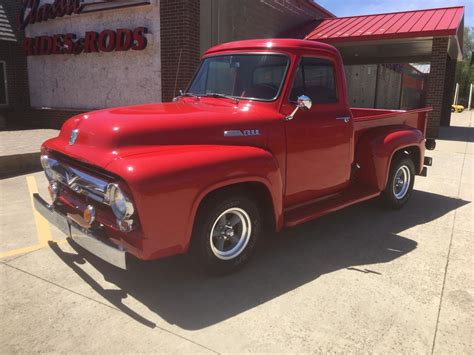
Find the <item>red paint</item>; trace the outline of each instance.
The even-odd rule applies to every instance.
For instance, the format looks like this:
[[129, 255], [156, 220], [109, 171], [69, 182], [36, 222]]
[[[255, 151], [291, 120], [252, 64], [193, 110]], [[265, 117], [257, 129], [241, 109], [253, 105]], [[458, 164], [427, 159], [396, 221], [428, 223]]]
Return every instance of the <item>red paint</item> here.
[[147, 39], [144, 35], [148, 33], [148, 29], [145, 27], [137, 27], [133, 32], [133, 43], [131, 47], [134, 50], [143, 50], [147, 45]]
[[33, 38], [26, 37], [23, 43], [23, 47], [26, 55], [72, 54], [105, 52], [133, 50], [144, 50], [147, 46], [147, 39], [145, 35], [149, 32], [146, 27], [139, 27], [133, 30], [120, 28], [116, 31], [107, 29], [100, 32], [90, 31], [86, 32], [84, 38], [77, 39], [75, 34], [56, 34], [52, 36], [41, 36]]
[[125, 51], [130, 49], [132, 41], [132, 32], [128, 29], [121, 28], [117, 30], [117, 38], [116, 51]]
[[87, 53], [94, 52], [98, 52], [98, 48], [97, 39], [99, 35], [98, 32], [93, 31], [89, 31], [85, 33], [84, 44], [84, 52]]
[[464, 14], [464, 6], [457, 7], [412, 11], [384, 14], [335, 18], [323, 19], [311, 33], [306, 36], [306, 39], [322, 41], [327, 41], [332, 43], [350, 41], [360, 41], [390, 39], [413, 37], [447, 36], [456, 35]]
[[40, 0], [20, 0], [22, 8], [21, 7], [17, 17], [17, 25], [18, 29], [23, 30], [30, 24], [40, 22], [44, 22], [57, 17], [64, 17], [65, 15], [80, 14], [84, 8], [84, 6], [80, 0], [56, 0], [51, 4], [44, 4], [40, 6]]
[[116, 45], [115, 40], [116, 42], [116, 33], [113, 31], [109, 30], [105, 30], [100, 33], [98, 40], [98, 44], [100, 51], [105, 52], [109, 52], [113, 51]]
[[[427, 109], [407, 111], [367, 109], [351, 109], [347, 101], [344, 75], [341, 57], [334, 47], [317, 42], [287, 39], [241, 41], [224, 44], [207, 50], [205, 56], [227, 53], [272, 52], [288, 54], [290, 64], [281, 94], [274, 102], [262, 102], [243, 99], [237, 104], [227, 99], [183, 97], [172, 103], [144, 105], [106, 109], [71, 118], [63, 126], [59, 136], [44, 143], [43, 152], [77, 165], [94, 173], [118, 182], [127, 191], [137, 210], [140, 227], [131, 233], [119, 233], [114, 226], [111, 211], [101, 208], [96, 218], [106, 226], [108, 234], [115, 243], [123, 245], [135, 256], [147, 260], [187, 252], [196, 212], [206, 195], [219, 188], [240, 183], [254, 183], [266, 190], [271, 198], [277, 230], [303, 222], [377, 195], [385, 188], [388, 170], [393, 153], [402, 148], [419, 149], [421, 163], [424, 156], [424, 138]], [[283, 119], [296, 107], [288, 99], [300, 56], [322, 57], [333, 62], [336, 70], [338, 102], [329, 104], [314, 104], [311, 110], [298, 112], [290, 122]], [[257, 130], [262, 134], [252, 136], [224, 137], [224, 130]], [[69, 145], [68, 140], [73, 129], [79, 129], [79, 134], [75, 145]], [[351, 175], [351, 166], [355, 162], [362, 166], [357, 173]], [[352, 118], [348, 123], [335, 119], [344, 115]], [[81, 205], [81, 201], [69, 202], [69, 208]], [[335, 194], [334, 200], [325, 198]], [[416, 168], [421, 171], [421, 164]]]
[[74, 51], [74, 44], [76, 40], [76, 35], [72, 33], [69, 33], [65, 35], [64, 38], [63, 43], [64, 41], [64, 48], [65, 46], [63, 53], [70, 54], [72, 54]]

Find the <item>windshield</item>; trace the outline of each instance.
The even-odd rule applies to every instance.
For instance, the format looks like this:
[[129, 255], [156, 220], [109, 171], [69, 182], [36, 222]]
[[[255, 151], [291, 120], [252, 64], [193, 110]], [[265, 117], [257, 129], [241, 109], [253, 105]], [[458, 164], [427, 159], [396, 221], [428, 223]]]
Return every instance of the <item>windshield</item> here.
[[188, 90], [189, 93], [201, 96], [213, 94], [220, 94], [237, 98], [243, 98], [270, 101], [276, 99], [280, 91], [288, 64], [288, 60], [287, 56], [278, 54], [240, 54], [238, 55], [226, 55], [210, 57], [204, 59], [195, 77]]

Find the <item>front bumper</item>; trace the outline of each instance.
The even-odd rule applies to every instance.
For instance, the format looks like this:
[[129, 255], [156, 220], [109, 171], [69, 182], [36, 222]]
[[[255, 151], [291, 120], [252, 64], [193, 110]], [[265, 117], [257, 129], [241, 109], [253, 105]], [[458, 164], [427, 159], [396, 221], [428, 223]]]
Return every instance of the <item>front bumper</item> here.
[[127, 269], [126, 262], [126, 251], [106, 241], [101, 230], [92, 230], [86, 229], [80, 226], [65, 215], [56, 210], [53, 206], [49, 204], [36, 192], [33, 196], [34, 205], [36, 210], [53, 225], [54, 225], [69, 237], [76, 243], [93, 254], [107, 262], [121, 269]]

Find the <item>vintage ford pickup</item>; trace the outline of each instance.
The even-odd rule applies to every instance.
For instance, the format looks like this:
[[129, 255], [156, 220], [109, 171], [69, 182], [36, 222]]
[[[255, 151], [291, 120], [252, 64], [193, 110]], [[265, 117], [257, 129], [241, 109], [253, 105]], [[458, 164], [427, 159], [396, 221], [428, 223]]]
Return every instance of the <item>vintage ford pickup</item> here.
[[42, 147], [41, 162], [47, 176], [52, 203], [48, 203], [38, 195], [34, 195], [36, 209], [80, 246], [115, 266], [126, 269], [129, 257], [148, 260], [190, 252], [207, 271], [218, 274], [230, 272], [244, 264], [254, 252], [265, 227], [275, 231], [302, 223], [353, 204], [379, 196], [391, 208], [401, 208], [411, 196], [416, 174], [426, 176], [426, 165], [431, 165], [431, 158], [425, 157], [425, 148], [434, 149], [435, 140], [425, 138], [428, 108], [407, 111], [349, 108], [342, 58], [333, 46], [312, 41], [285, 39], [239, 41], [219, 45], [208, 50], [188, 88], [170, 103], [111, 108], [79, 115], [65, 122], [58, 137], [46, 141]]

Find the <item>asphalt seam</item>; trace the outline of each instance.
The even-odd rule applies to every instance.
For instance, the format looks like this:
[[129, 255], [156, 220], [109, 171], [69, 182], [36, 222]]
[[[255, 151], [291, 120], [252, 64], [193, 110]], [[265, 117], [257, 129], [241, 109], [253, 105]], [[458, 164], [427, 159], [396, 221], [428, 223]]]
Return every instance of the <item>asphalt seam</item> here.
[[[433, 355], [435, 350], [436, 343], [439, 326], [440, 317], [443, 301], [448, 269], [449, 268], [449, 264], [455, 228], [457, 212], [457, 208], [454, 212], [453, 225], [452, 224], [450, 239], [446, 261], [440, 298], [438, 310], [435, 330], [433, 338], [431, 353]], [[464, 171], [468, 145], [468, 141], [466, 140], [465, 145], [464, 154], [459, 182], [459, 185], [457, 194], [457, 198], [459, 199], [462, 183], [461, 184]], [[472, 124], [472, 112], [468, 127], [471, 128]], [[465, 137], [467, 139], [470, 137]]]
[[[35, 278], [72, 293], [76, 295], [87, 299], [101, 305], [109, 308], [123, 314], [121, 310], [117, 308], [104, 303], [65, 287], [56, 283], [24, 270], [9, 264], [4, 261], [0, 261], [0, 263], [6, 266], [18, 271]], [[155, 324], [155, 328], [162, 331], [175, 336], [181, 339], [189, 342], [195, 345], [211, 352], [215, 354], [221, 354], [214, 350], [181, 335], [175, 333], [167, 329], [161, 327]]]

